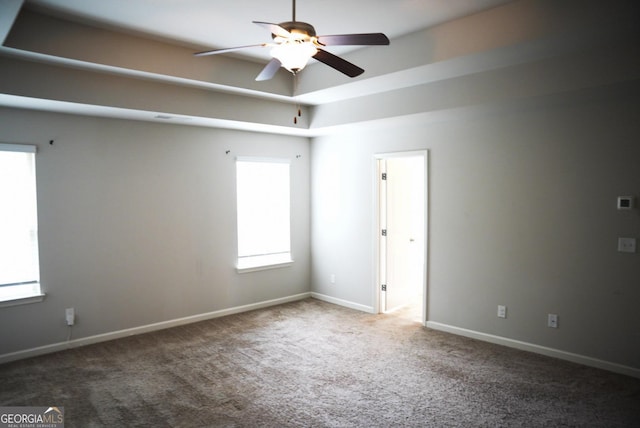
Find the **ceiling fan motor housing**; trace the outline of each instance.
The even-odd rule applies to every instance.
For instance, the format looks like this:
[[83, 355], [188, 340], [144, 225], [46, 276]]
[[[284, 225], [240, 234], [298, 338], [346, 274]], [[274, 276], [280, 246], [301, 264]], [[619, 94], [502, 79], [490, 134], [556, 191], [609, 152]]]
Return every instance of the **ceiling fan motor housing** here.
[[[316, 36], [316, 32], [314, 27], [310, 24], [305, 22], [297, 21], [289, 21], [287, 22], [283, 22], [278, 25], [292, 34], [295, 39], [299, 37], [306, 41], [313, 37], [314, 39]], [[274, 39], [279, 36], [272, 34], [272, 36]]]

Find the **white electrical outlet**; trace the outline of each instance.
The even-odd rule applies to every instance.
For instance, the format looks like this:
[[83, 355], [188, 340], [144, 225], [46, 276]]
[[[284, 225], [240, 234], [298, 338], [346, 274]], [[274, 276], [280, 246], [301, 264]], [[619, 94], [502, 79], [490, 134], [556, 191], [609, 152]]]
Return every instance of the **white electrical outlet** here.
[[75, 312], [74, 308], [67, 308], [65, 311], [66, 322], [68, 326], [73, 326], [75, 322]]
[[336, 280], [335, 274], [331, 274], [330, 277], [330, 282], [331, 284], [335, 284]]
[[618, 240], [618, 252], [635, 253], [636, 251], [636, 240], [635, 238], [623, 237], [619, 237]]
[[556, 314], [548, 314], [548, 322], [547, 326], [551, 328], [558, 328], [558, 315]]
[[506, 306], [502, 305], [498, 305], [497, 316], [500, 318], [506, 318], [507, 309]]

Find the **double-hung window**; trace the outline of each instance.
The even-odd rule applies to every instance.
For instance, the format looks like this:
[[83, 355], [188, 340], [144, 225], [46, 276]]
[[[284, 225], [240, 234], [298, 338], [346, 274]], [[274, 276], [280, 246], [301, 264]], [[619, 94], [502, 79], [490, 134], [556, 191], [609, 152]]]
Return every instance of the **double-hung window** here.
[[39, 280], [38, 234], [35, 162], [36, 145], [0, 144], [0, 306], [41, 300], [42, 296]]
[[290, 161], [285, 159], [239, 158], [236, 162], [237, 218], [238, 257], [237, 268], [239, 272], [268, 268], [285, 266], [292, 263], [290, 229]]

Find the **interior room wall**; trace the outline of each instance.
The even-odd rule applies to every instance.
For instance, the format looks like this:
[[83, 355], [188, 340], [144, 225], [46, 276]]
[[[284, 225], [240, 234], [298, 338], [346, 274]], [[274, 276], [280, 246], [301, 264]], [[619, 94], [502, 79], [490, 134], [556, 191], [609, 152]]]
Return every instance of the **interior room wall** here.
[[[315, 138], [312, 143], [312, 292], [374, 310], [375, 306], [375, 284], [374, 171], [373, 154], [418, 149], [429, 149], [429, 192], [428, 321], [511, 339], [640, 369], [640, 312], [636, 306], [640, 298], [640, 254], [617, 253], [617, 237], [626, 236], [640, 238], [640, 209], [624, 212], [616, 210], [616, 196], [633, 195], [640, 199], [640, 157], [638, 107], [639, 81], [632, 82], [489, 105], [462, 108], [442, 114], [415, 115], [374, 124], [366, 123], [342, 127], [334, 134]], [[547, 313], [559, 314], [559, 329], [547, 328]], [[507, 305], [507, 319], [497, 318], [497, 305]]]
[[[5, 307], [0, 312], [0, 355], [67, 341], [69, 330], [65, 323], [65, 308], [75, 307], [76, 319], [71, 338], [76, 339], [307, 293], [310, 280], [309, 205], [309, 140], [304, 138], [185, 126], [66, 115], [13, 109], [0, 109], [0, 142], [37, 144], [37, 176], [41, 281], [46, 297], [42, 303]], [[235, 156], [287, 157], [292, 161], [292, 251], [295, 262], [292, 267], [239, 274], [235, 270], [236, 247], [235, 226]]]

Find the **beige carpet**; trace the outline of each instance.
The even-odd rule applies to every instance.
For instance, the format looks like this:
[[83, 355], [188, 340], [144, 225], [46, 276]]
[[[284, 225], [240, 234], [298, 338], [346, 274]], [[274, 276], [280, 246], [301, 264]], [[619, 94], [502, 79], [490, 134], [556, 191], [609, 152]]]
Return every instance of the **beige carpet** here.
[[453, 427], [640, 427], [640, 380], [574, 364], [430, 330], [402, 317], [367, 314], [310, 299], [302, 301], [90, 346], [0, 366], [0, 406], [65, 406], [66, 427]]

